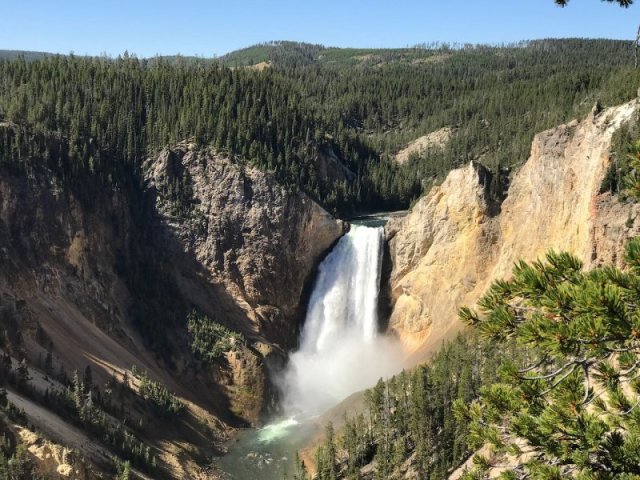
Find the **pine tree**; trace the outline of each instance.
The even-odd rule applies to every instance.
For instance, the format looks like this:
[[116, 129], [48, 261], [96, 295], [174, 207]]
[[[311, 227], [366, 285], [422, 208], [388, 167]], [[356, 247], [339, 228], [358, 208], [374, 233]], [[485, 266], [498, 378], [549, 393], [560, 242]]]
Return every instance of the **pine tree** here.
[[[460, 400], [456, 405], [456, 413], [461, 420], [470, 422], [470, 444], [474, 449], [486, 443], [491, 446], [498, 460], [508, 454], [517, 456], [521, 465], [510, 470], [508, 478], [564, 478], [624, 479], [640, 477], [640, 353], [640, 237], [627, 244], [625, 259], [628, 268], [622, 270], [608, 266], [584, 272], [580, 260], [568, 254], [548, 253], [544, 262], [520, 262], [515, 266], [512, 279], [496, 281], [479, 303], [481, 315], [465, 307], [460, 313], [463, 320], [477, 328], [483, 336], [498, 342], [512, 338], [519, 346], [521, 358], [503, 364], [501, 381], [482, 390], [480, 399], [467, 406]], [[476, 455], [477, 469], [466, 478], [483, 478], [493, 461], [492, 455]]]
[[83, 383], [84, 389], [84, 393], [88, 392], [92, 389], [93, 385], [92, 371], [90, 365], [87, 365], [84, 372]]
[[297, 451], [295, 454], [295, 469], [293, 477], [293, 480], [309, 480], [309, 475], [305, 463], [300, 458]]
[[72, 381], [71, 391], [71, 395], [77, 412], [80, 412], [83, 406], [83, 395], [84, 387], [82, 383], [79, 378], [78, 370], [75, 370]]
[[28, 366], [26, 359], [23, 358], [19, 364], [17, 368], [17, 376], [18, 384], [23, 387], [27, 385], [27, 384], [31, 379]]
[[335, 440], [334, 435], [334, 430], [332, 422], [329, 422], [326, 427], [325, 431], [326, 445], [326, 450], [325, 454], [326, 462], [325, 474], [323, 480], [337, 480], [337, 457]]
[[119, 472], [118, 477], [117, 475], [117, 480], [130, 480], [132, 477], [131, 470], [131, 466], [129, 461], [125, 461], [120, 465]]
[[52, 353], [49, 349], [45, 358], [44, 367], [45, 373], [49, 375], [53, 372], [53, 358]]

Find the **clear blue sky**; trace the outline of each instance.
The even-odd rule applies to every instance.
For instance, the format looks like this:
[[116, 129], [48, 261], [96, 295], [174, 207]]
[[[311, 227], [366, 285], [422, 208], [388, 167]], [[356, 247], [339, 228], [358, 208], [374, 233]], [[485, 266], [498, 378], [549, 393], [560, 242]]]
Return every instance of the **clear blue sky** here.
[[547, 37], [587, 37], [633, 39], [640, 19], [640, 0], [628, 10], [597, 0], [572, 0], [564, 10], [550, 0], [204, 0], [0, 0], [0, 49], [14, 49], [97, 55], [101, 53], [116, 55], [127, 50], [138, 55], [173, 54], [212, 56], [268, 40], [295, 40], [334, 46], [375, 47], [400, 47], [433, 41], [472, 43], [496, 43]]

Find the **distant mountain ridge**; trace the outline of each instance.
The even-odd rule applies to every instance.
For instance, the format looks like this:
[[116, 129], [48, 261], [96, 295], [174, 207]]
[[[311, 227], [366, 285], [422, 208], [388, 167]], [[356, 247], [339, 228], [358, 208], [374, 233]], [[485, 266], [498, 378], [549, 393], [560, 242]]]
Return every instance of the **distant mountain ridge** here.
[[219, 57], [219, 61], [228, 66], [250, 66], [264, 62], [290, 67], [316, 64], [329, 65], [374, 65], [384, 63], [401, 63], [418, 65], [425, 62], [442, 60], [442, 53], [452, 53], [475, 50], [493, 51], [517, 48], [528, 48], [546, 50], [562, 49], [585, 42], [604, 42], [610, 44], [612, 48], [628, 47], [629, 42], [622, 40], [575, 38], [543, 38], [545, 39], [526, 40], [505, 44], [482, 44], [435, 42], [425, 43], [404, 47], [374, 48], [334, 47], [295, 41], [269, 41], [232, 51]]
[[6, 50], [0, 49], [0, 60], [11, 60], [16, 59], [22, 56], [28, 61], [38, 60], [55, 54], [47, 52], [34, 51], [18, 50]]
[[[393, 60], [406, 62], [419, 61], [438, 55], [445, 51], [452, 52], [479, 49], [489, 50], [511, 48], [539, 48], [543, 49], [558, 48], [569, 42], [586, 42], [595, 41], [609, 43], [613, 46], [623, 45], [628, 47], [629, 42], [624, 40], [577, 38], [547, 38], [543, 39], [527, 40], [505, 44], [462, 44], [442, 42], [433, 42], [404, 47], [369, 48], [365, 47], [335, 47], [298, 41], [282, 40], [264, 42], [237, 49], [219, 56], [214, 55], [210, 57], [192, 55], [170, 54], [147, 56], [140, 56], [126, 52], [114, 56], [108, 55], [108, 59], [126, 55], [135, 56], [143, 60], [155, 60], [160, 59], [171, 62], [184, 61], [191, 63], [208, 63], [214, 61], [220, 62], [230, 67], [237, 66], [250, 66], [265, 62], [274, 63], [281, 66], [302, 66], [316, 63], [327, 64], [354, 64]], [[23, 50], [0, 49], [0, 60], [12, 60], [22, 55], [29, 61], [41, 59], [49, 56], [73, 54], [80, 57], [97, 57], [101, 55], [85, 55], [81, 54]]]

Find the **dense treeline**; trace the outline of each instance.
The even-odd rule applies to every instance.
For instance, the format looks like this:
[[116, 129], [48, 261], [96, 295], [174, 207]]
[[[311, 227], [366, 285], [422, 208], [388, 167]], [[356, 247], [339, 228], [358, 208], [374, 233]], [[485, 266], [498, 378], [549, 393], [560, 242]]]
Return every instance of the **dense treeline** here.
[[[413, 478], [430, 479], [442, 479], [470, 453], [467, 446], [468, 429], [466, 423], [455, 419], [452, 410], [455, 401], [469, 402], [478, 396], [481, 387], [496, 380], [498, 364], [510, 351], [507, 347], [499, 351], [488, 344], [479, 342], [476, 336], [461, 336], [443, 347], [430, 362], [410, 372], [403, 372], [384, 383], [381, 379], [376, 386], [365, 393], [366, 412], [355, 418], [347, 418], [344, 426], [337, 434], [329, 424], [325, 442], [317, 452], [317, 479], [330, 480], [341, 478], [362, 479], [361, 467], [375, 461], [375, 479], [404, 478], [408, 468], [412, 469]], [[296, 477], [305, 478], [301, 468]], [[411, 457], [410, 467], [404, 463]]]
[[[362, 60], [355, 66], [344, 67], [342, 61], [328, 60], [336, 55], [332, 50], [325, 53], [318, 66], [301, 69], [285, 69], [287, 76], [298, 76], [307, 96], [325, 118], [339, 118], [339, 130], [355, 131], [366, 137], [368, 144], [385, 158], [392, 155], [411, 140], [446, 126], [456, 128], [456, 133], [444, 150], [427, 152], [417, 157], [401, 170], [387, 171], [391, 163], [382, 162], [371, 172], [372, 182], [385, 198], [417, 186], [412, 182], [441, 177], [452, 168], [470, 160], [478, 160], [492, 170], [517, 166], [527, 159], [533, 134], [587, 113], [598, 98], [604, 105], [612, 105], [633, 97], [640, 82], [640, 75], [632, 67], [632, 52], [627, 42], [576, 40], [543, 40], [504, 48], [478, 47], [454, 50], [444, 46], [438, 50], [416, 49], [378, 55], [374, 53], [356, 54]], [[332, 75], [321, 75], [328, 70]]]
[[[300, 187], [331, 207], [344, 204], [361, 186], [358, 180], [351, 186], [325, 185], [317, 176], [313, 160], [321, 149], [340, 150], [342, 157], [351, 159], [348, 165], [361, 173], [376, 157], [356, 137], [344, 134], [336, 138], [326, 126], [305, 109], [300, 89], [285, 76], [271, 70], [260, 75], [250, 71], [223, 68], [214, 63], [206, 65], [155, 61], [151, 63], [128, 57], [112, 60], [55, 56], [33, 63], [22, 60], [0, 62], [0, 116], [38, 132], [48, 132], [65, 136], [71, 146], [79, 145], [80, 152], [71, 151], [70, 156], [80, 161], [83, 171], [94, 173], [118, 183], [128, 176], [138, 178], [143, 160], [161, 146], [187, 140], [203, 145], [211, 144], [240, 161], [249, 160], [259, 167], [273, 171], [281, 182], [292, 189]], [[83, 155], [94, 144], [101, 146], [95, 155]], [[53, 154], [47, 145], [44, 157]], [[1, 158], [15, 156], [15, 149]], [[362, 187], [373, 193], [375, 189]]]
[[[627, 42], [596, 40], [544, 40], [503, 47], [469, 46], [383, 50], [330, 49], [315, 45], [280, 42], [246, 49], [219, 61], [164, 59], [141, 60], [126, 55], [117, 59], [54, 56], [28, 62], [24, 59], [0, 61], [0, 117], [25, 127], [35, 139], [40, 132], [65, 137], [74, 171], [88, 172], [110, 184], [139, 184], [143, 160], [164, 146], [185, 140], [212, 146], [236, 159], [274, 172], [280, 181], [292, 189], [302, 189], [337, 213], [407, 206], [427, 185], [464, 161], [479, 160], [494, 170], [519, 165], [526, 157], [534, 133], [586, 112], [598, 97], [605, 104], [617, 103], [634, 96], [640, 75], [631, 65], [632, 56]], [[444, 126], [454, 127], [456, 133], [445, 149], [416, 156], [402, 168], [391, 159], [394, 153], [412, 139]], [[333, 152], [354, 175], [327, 179], [317, 158]], [[273, 66], [262, 71], [231, 66], [266, 60]], [[4, 141], [0, 158], [15, 157]], [[56, 154], [45, 147], [44, 157]]]

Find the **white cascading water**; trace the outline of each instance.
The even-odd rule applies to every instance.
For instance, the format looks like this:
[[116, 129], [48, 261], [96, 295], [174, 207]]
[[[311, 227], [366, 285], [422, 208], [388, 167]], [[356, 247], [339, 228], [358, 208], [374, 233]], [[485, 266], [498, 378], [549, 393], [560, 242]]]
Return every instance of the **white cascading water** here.
[[283, 404], [286, 414], [311, 416], [331, 407], [354, 392], [370, 387], [381, 377], [385, 378], [397, 372], [401, 365], [401, 353], [396, 343], [387, 337], [377, 334], [378, 324], [377, 310], [382, 257], [383, 229], [363, 226], [352, 226], [348, 234], [342, 237], [320, 266], [300, 340], [300, 349], [290, 356], [289, 363], [281, 378], [280, 386], [284, 394]]
[[301, 334], [299, 350], [291, 355], [287, 367], [278, 380], [283, 396], [284, 416], [236, 443], [221, 461], [222, 470], [239, 479], [281, 479], [295, 466], [292, 462], [296, 452], [308, 444], [317, 431], [316, 423], [311, 418], [329, 409], [352, 393], [373, 386], [380, 377], [386, 378], [400, 370], [403, 365], [403, 356], [398, 344], [385, 335], [378, 335], [377, 311], [382, 255], [383, 229], [352, 225], [350, 232], [342, 237], [320, 266], [310, 301], [305, 323]]

